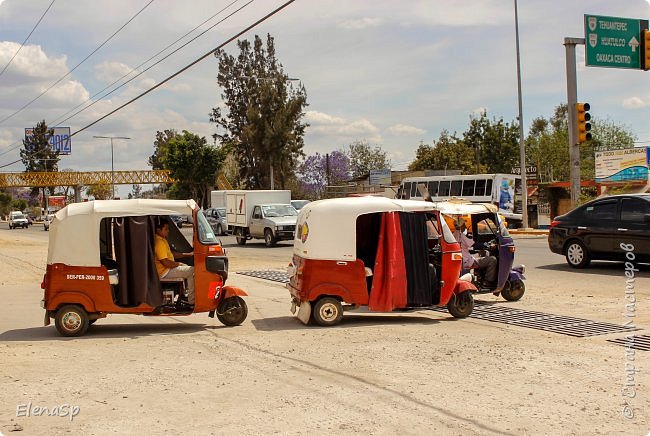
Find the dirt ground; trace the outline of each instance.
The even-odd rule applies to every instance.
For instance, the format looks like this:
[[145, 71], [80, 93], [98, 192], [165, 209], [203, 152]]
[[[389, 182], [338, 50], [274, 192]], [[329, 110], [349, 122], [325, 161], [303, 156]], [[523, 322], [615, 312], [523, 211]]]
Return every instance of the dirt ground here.
[[[305, 434], [482, 434], [647, 434], [649, 429], [650, 352], [626, 353], [626, 348], [608, 343], [606, 339], [625, 337], [623, 333], [581, 338], [475, 319], [455, 320], [446, 312], [423, 311], [399, 315], [347, 313], [341, 326], [326, 329], [304, 326], [290, 314], [288, 293], [283, 285], [231, 273], [229, 283], [248, 290], [249, 317], [241, 327], [227, 328], [203, 314], [169, 318], [117, 315], [99, 321], [81, 338], [60, 338], [53, 326], [44, 327], [40, 285], [48, 246], [17, 231], [0, 233], [0, 358], [0, 433], [11, 434]], [[527, 288], [534, 290], [512, 306], [621, 324], [625, 321], [624, 278], [622, 271], [613, 270], [610, 282], [597, 275], [556, 275], [529, 270]], [[635, 282], [635, 324], [650, 335], [650, 277], [647, 268]], [[288, 260], [263, 261], [249, 256], [230, 256], [231, 271], [254, 269], [284, 269]], [[490, 295], [478, 299], [508, 304]], [[57, 416], [38, 416], [44, 407]], [[29, 410], [31, 416], [19, 416], [19, 410]]]

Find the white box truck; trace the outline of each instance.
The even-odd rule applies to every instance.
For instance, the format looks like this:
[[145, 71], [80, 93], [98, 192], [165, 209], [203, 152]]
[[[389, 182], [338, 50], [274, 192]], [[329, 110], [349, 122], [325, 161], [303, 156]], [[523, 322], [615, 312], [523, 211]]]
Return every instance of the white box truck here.
[[297, 218], [297, 212], [291, 204], [291, 191], [287, 190], [227, 190], [226, 195], [226, 212], [228, 228], [235, 234], [238, 245], [244, 245], [248, 239], [263, 239], [268, 247], [275, 245], [277, 241], [286, 240], [293, 240]]
[[212, 190], [211, 193], [211, 208], [225, 208], [226, 206], [226, 193], [229, 191], [223, 190]]

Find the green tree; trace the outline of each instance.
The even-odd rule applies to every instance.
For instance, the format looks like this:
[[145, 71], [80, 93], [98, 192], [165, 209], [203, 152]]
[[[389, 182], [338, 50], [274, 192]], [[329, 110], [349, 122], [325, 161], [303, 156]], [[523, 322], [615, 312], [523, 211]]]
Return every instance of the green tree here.
[[184, 130], [181, 134], [174, 137], [168, 142], [167, 151], [163, 162], [165, 167], [171, 171], [172, 176], [181, 184], [187, 184], [193, 198], [203, 207], [208, 207], [209, 194], [215, 183], [217, 173], [225, 160], [228, 151], [221, 147], [216, 147], [208, 144], [205, 138]]
[[421, 144], [416, 151], [416, 158], [408, 167], [409, 171], [438, 170], [459, 170], [465, 174], [472, 173], [476, 169], [474, 159], [474, 150], [461, 140], [454, 135], [450, 135], [448, 131], [443, 130], [438, 140], [434, 141], [432, 146], [425, 144]]
[[169, 141], [173, 138], [179, 134], [173, 129], [167, 129], [163, 131], [157, 131], [155, 136], [154, 145], [154, 152], [148, 159], [148, 164], [155, 170], [166, 169], [163, 164]]
[[5, 192], [0, 192], [0, 215], [8, 215], [8, 214], [11, 210], [11, 205], [13, 198], [11, 195]]
[[101, 184], [96, 184], [88, 186], [86, 190], [86, 195], [89, 197], [93, 196], [95, 200], [106, 200], [112, 198], [112, 185], [109, 183], [99, 183]]
[[[20, 156], [22, 161], [25, 166], [25, 172], [53, 172], [58, 171], [59, 152], [53, 150], [48, 142], [53, 133], [53, 129], [49, 129], [44, 119], [33, 128], [32, 136], [28, 137], [23, 140], [23, 147], [20, 151]], [[34, 187], [31, 192], [32, 197], [38, 196], [39, 190], [42, 190], [43, 203], [45, 200], [45, 187], [41, 188]], [[49, 187], [50, 192], [54, 192], [54, 186]]]
[[26, 209], [28, 205], [27, 201], [24, 199], [12, 199], [11, 205], [11, 209], [14, 210], [22, 211]]
[[519, 128], [517, 123], [504, 123], [503, 118], [490, 120], [484, 110], [478, 118], [471, 116], [468, 130], [463, 135], [463, 141], [474, 150], [475, 164], [475, 173], [487, 172], [492, 173], [510, 173], [513, 166], [517, 166], [519, 162]]
[[219, 68], [217, 83], [222, 89], [222, 98], [226, 108], [214, 107], [210, 115], [210, 121], [216, 123], [217, 129], [214, 138], [231, 147], [239, 166], [240, 186], [255, 189], [270, 187], [271, 182], [271, 172], [282, 188], [294, 177], [299, 160], [303, 155], [304, 131], [307, 124], [303, 123], [304, 109], [307, 105], [305, 87], [300, 85], [294, 88], [276, 57], [274, 39], [267, 34], [266, 47], [260, 37], [256, 35], [252, 44], [246, 40], [238, 40], [239, 55], [235, 57], [222, 51], [218, 52]]
[[[570, 166], [568, 140], [568, 109], [566, 104], [561, 104], [555, 107], [554, 112], [550, 119], [540, 117], [533, 120], [526, 143], [527, 162], [537, 165], [542, 181], [570, 181]], [[635, 137], [627, 128], [612, 121], [594, 118], [591, 123], [593, 139], [580, 145], [580, 157], [581, 179], [593, 179], [595, 175], [594, 151], [621, 148], [629, 148], [634, 146]]]
[[370, 170], [381, 169], [387, 169], [391, 168], [391, 162], [388, 158], [386, 153], [378, 146], [371, 148], [367, 141], [363, 140], [364, 141], [356, 141], [349, 145], [348, 153], [350, 169], [352, 178], [360, 177], [369, 174]]

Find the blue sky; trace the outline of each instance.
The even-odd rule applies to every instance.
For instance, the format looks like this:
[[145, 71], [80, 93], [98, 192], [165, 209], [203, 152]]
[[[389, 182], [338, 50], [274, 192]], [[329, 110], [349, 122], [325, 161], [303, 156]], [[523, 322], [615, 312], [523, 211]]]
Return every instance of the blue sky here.
[[[517, 117], [517, 92], [514, 13], [514, 1], [494, 0], [387, 1], [299, 0], [246, 35], [270, 33], [275, 39], [278, 57], [290, 77], [299, 78], [307, 89], [308, 101], [305, 153], [327, 153], [360, 139], [384, 148], [396, 169], [405, 169], [420, 142], [431, 143], [444, 130], [464, 132], [471, 115], [487, 109], [488, 115], [511, 121]], [[0, 125], [0, 166], [16, 160], [23, 129], [45, 119], [49, 124], [228, 4], [230, 2], [155, 0], [128, 26], [42, 98]], [[207, 116], [213, 107], [220, 104], [220, 90], [216, 84], [217, 61], [211, 56], [187, 72], [123, 110], [74, 137], [72, 155], [61, 158], [60, 169], [87, 170], [111, 169], [109, 140], [94, 139], [93, 135], [131, 136], [131, 141], [115, 141], [115, 169], [145, 169], [156, 129], [186, 129], [208, 137], [215, 131]], [[0, 78], [0, 120], [12, 114], [69, 71], [150, 0], [116, 0], [108, 2], [73, 0], [57, 0], [16, 58]], [[519, 0], [519, 12], [524, 126], [527, 131], [533, 117], [550, 117], [555, 106], [566, 101], [566, 86], [564, 37], [584, 37], [583, 14], [649, 18], [650, 6], [646, 0], [593, 1]], [[584, 47], [578, 46], [578, 100], [591, 103], [593, 116], [626, 125], [641, 141], [650, 141], [650, 72], [584, 67]], [[66, 123], [74, 131], [88, 124], [205, 53], [282, 3], [278, 1], [258, 0], [117, 92]], [[4, 67], [52, 0], [0, 0], [0, 69]], [[20, 162], [0, 171], [23, 171]], [[224, 17], [223, 13], [202, 28]], [[234, 42], [227, 48], [234, 53]], [[232, 8], [245, 4], [240, 0]]]

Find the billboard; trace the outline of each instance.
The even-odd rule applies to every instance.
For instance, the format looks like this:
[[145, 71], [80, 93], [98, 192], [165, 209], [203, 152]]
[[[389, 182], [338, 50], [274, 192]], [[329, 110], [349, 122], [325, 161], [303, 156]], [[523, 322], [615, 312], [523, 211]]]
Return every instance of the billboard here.
[[647, 147], [625, 149], [595, 152], [595, 178], [597, 183], [611, 183], [637, 181], [648, 181], [648, 169], [650, 158], [650, 152]]
[[[52, 150], [61, 154], [71, 154], [71, 144], [70, 127], [53, 127], [53, 135], [49, 137], [48, 141]], [[28, 140], [29, 137], [33, 136], [33, 128], [25, 128], [25, 140]]]
[[391, 169], [382, 169], [380, 170], [370, 170], [369, 179], [369, 185], [391, 185]]
[[65, 196], [49, 196], [47, 199], [47, 207], [48, 211], [56, 211], [64, 207], [65, 207]]

